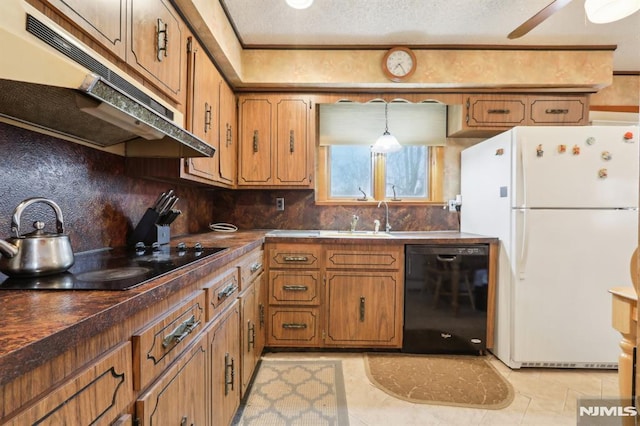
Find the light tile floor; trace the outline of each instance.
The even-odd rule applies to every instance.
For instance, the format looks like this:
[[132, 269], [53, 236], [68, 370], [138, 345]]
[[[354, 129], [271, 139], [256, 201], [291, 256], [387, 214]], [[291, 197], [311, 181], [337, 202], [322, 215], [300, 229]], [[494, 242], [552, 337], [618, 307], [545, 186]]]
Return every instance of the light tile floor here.
[[499, 426], [528, 425], [543, 426], [576, 425], [576, 406], [578, 398], [596, 397], [615, 398], [618, 394], [617, 372], [613, 370], [529, 369], [512, 370], [493, 357], [491, 361], [498, 371], [506, 377], [514, 387], [515, 393], [514, 401], [506, 408], [499, 410], [487, 410], [412, 403], [397, 399], [378, 389], [370, 383], [365, 373], [364, 354], [358, 353], [299, 353], [275, 352], [265, 354], [263, 358], [276, 359], [317, 359], [321, 358], [342, 360], [349, 416], [350, 426], [413, 426], [440, 425], [445, 426], [495, 425]]

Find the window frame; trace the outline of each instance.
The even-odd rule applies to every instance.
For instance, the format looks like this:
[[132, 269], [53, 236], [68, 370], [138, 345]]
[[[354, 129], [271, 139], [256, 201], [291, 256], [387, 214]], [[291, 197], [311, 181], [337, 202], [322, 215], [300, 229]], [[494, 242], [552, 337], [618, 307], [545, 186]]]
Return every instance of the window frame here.
[[334, 205], [353, 205], [376, 204], [380, 201], [384, 201], [408, 205], [441, 205], [443, 202], [444, 173], [444, 146], [427, 146], [429, 159], [428, 170], [429, 178], [428, 192], [431, 197], [423, 198], [416, 198], [396, 200], [386, 197], [385, 179], [386, 159], [386, 154], [373, 154], [373, 175], [372, 179], [374, 189], [373, 194], [367, 194], [368, 200], [364, 201], [349, 197], [330, 197], [330, 158], [329, 154], [330, 146], [316, 146], [316, 167], [315, 204]]

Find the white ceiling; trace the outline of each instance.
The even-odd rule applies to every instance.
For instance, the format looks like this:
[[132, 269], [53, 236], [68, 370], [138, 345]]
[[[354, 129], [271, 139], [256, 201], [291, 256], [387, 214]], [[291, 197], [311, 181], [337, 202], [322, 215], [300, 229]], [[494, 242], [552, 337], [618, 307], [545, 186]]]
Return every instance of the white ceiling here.
[[594, 24], [587, 21], [582, 0], [574, 0], [523, 37], [512, 41], [506, 37], [509, 33], [552, 1], [550, 0], [316, 0], [308, 10], [298, 10], [288, 7], [283, 0], [221, 0], [244, 46], [248, 48], [275, 45], [329, 46], [334, 45], [461, 45], [618, 45], [614, 55], [614, 71], [640, 71], [640, 11], [616, 23]]

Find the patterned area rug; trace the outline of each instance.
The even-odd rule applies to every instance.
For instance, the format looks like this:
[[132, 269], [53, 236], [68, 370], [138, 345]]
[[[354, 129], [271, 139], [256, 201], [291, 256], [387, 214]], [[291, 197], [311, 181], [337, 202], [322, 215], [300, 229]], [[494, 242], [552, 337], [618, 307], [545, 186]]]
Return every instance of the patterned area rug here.
[[324, 360], [320, 361], [294, 361], [262, 360], [247, 397], [239, 409], [233, 424], [242, 426], [257, 425], [263, 426], [306, 425], [320, 426], [324, 425], [339, 426], [348, 426], [348, 416], [341, 361]]
[[443, 405], [488, 409], [500, 409], [506, 407], [514, 400], [514, 389], [491, 364], [485, 357], [454, 355], [456, 356], [436, 355], [378, 354], [367, 354], [365, 358], [366, 369], [369, 379], [376, 387], [397, 398], [416, 403]]

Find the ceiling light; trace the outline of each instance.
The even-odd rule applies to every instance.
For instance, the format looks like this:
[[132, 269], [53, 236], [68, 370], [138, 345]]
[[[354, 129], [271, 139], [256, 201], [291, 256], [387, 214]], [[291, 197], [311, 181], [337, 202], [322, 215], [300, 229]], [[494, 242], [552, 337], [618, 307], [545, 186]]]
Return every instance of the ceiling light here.
[[311, 6], [313, 2], [313, 0], [285, 0], [287, 4], [288, 5], [293, 8], [298, 9], [305, 9]]
[[640, 10], [640, 0], [585, 0], [584, 8], [588, 19], [592, 22], [598, 24], [613, 22], [624, 18]]
[[385, 103], [385, 130], [383, 134], [376, 140], [375, 144], [371, 146], [371, 152], [376, 153], [390, 153], [399, 151], [402, 147], [394, 136], [389, 133], [388, 128], [388, 105], [389, 104]]

